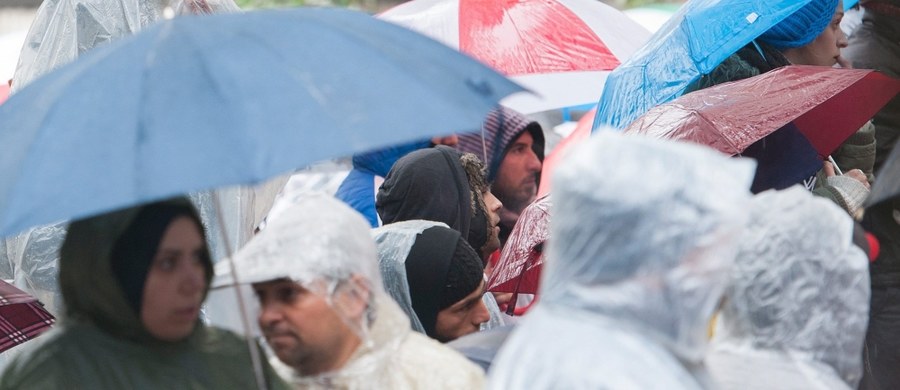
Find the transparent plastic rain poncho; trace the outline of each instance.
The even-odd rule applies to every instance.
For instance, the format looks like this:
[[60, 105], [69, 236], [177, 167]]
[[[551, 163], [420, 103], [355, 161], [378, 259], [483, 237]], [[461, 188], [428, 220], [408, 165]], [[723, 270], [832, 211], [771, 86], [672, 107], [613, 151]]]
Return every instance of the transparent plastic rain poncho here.
[[770, 191], [759, 194], [752, 202], [750, 220], [740, 242], [740, 249], [731, 273], [731, 281], [706, 361], [711, 376], [718, 388], [729, 389], [759, 388], [800, 389], [855, 389], [862, 375], [862, 348], [867, 328], [870, 293], [867, 256], [852, 243], [853, 222], [840, 208], [827, 200], [815, 197], [799, 186], [779, 192]]
[[540, 300], [524, 318], [499, 353], [489, 373], [490, 389], [529, 388], [697, 389], [706, 386], [701, 363], [705, 351], [708, 322], [724, 290], [746, 213], [754, 165], [752, 160], [731, 158], [704, 147], [603, 131], [572, 151], [555, 171], [550, 243], [539, 290]]
[[[323, 193], [315, 193], [299, 197], [279, 215], [268, 217], [266, 227], [234, 256], [239, 283], [252, 283], [287, 278], [325, 299], [335, 312], [360, 339], [361, 344], [343, 367], [335, 371], [314, 376], [302, 376], [276, 359], [272, 359], [273, 366], [296, 387], [357, 389], [380, 388], [414, 388], [425, 384], [432, 374], [439, 388], [473, 388], [481, 385], [484, 376], [477, 367], [438, 343], [410, 331], [410, 320], [384, 291], [378, 265], [375, 244], [370, 234], [370, 226], [363, 216], [331, 196]], [[334, 298], [339, 294], [360, 293], [359, 286], [349, 282], [352, 276], [359, 276], [365, 281], [369, 299], [366, 315], [355, 320]], [[217, 284], [234, 284], [225, 267], [217, 267]], [[458, 375], [448, 375], [455, 370]]]
[[421, 220], [411, 220], [391, 224], [372, 230], [371, 234], [377, 245], [379, 264], [384, 286], [389, 295], [397, 302], [410, 319], [411, 328], [420, 333], [425, 334], [425, 330], [413, 308], [405, 265], [405, 261], [419, 234], [428, 229], [435, 226], [448, 227], [445, 223]]
[[[411, 220], [389, 224], [373, 230], [372, 235], [376, 242], [378, 250], [379, 262], [385, 289], [404, 311], [410, 319], [411, 326], [414, 331], [425, 334], [425, 330], [413, 309], [405, 265], [406, 259], [415, 242], [418, 235], [429, 228], [436, 226], [448, 227], [445, 223], [422, 220]], [[481, 325], [481, 330], [493, 329], [505, 325], [506, 318], [500, 309], [492, 293], [486, 293], [481, 297], [492, 318]]]
[[12, 91], [14, 93], [44, 74], [60, 66], [75, 60], [80, 55], [98, 45], [130, 35], [165, 17], [168, 7], [174, 15], [191, 14], [202, 14], [240, 11], [233, 0], [44, 0], [37, 12], [26, 38], [13, 79]]

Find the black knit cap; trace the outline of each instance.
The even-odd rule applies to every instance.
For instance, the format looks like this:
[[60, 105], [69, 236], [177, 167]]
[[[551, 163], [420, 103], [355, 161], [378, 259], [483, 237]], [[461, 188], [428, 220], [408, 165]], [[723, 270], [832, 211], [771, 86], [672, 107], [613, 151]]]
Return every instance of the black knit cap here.
[[468, 243], [467, 240], [460, 238], [457, 243], [442, 292], [440, 306], [441, 310], [446, 309], [471, 294], [480, 286], [484, 278], [484, 272], [483, 263], [480, 257]]
[[482, 263], [480, 258], [458, 231], [440, 226], [435, 226], [420, 233], [410, 251], [405, 263], [409, 288], [413, 309], [422, 324], [427, 335], [435, 338], [435, 329], [438, 313], [469, 295], [479, 286], [483, 279]]
[[[120, 285], [127, 301], [134, 310], [140, 316], [145, 282], [152, 263], [164, 234], [171, 223], [178, 217], [189, 217], [196, 225], [203, 235], [203, 226], [195, 210], [189, 204], [177, 204], [162, 202], [146, 205], [141, 209], [126, 230], [120, 235], [112, 249], [111, 258], [113, 274]], [[212, 275], [212, 261], [207, 257], [204, 264], [208, 281]]]

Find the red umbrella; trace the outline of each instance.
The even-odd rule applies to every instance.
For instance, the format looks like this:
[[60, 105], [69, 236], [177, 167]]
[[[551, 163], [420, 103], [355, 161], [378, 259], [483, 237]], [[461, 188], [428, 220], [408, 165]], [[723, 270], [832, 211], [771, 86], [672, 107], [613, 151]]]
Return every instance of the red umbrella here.
[[544, 244], [549, 237], [549, 210], [552, 205], [551, 198], [546, 196], [536, 200], [522, 212], [504, 247], [499, 261], [489, 278], [488, 284], [488, 291], [495, 292], [520, 293], [534, 294], [538, 291], [539, 278], [543, 260], [543, 250]]
[[514, 97], [504, 101], [505, 105], [524, 113], [529, 113], [596, 102], [599, 98], [607, 75], [648, 40], [650, 33], [626, 15], [612, 7], [595, 0], [413, 0], [397, 6], [379, 15], [381, 18], [426, 34], [483, 62], [537, 93], [540, 97], [530, 96]]
[[539, 186], [537, 197], [542, 197], [550, 193], [552, 174], [556, 166], [566, 153], [575, 145], [588, 139], [590, 135], [596, 111], [596, 107], [585, 114], [578, 122], [575, 129], [554, 147], [550, 154], [543, 160], [541, 177], [544, 178], [541, 182]]
[[780, 68], [752, 78], [719, 85], [685, 95], [671, 102], [653, 108], [626, 128], [625, 133], [644, 134], [659, 138], [688, 141], [707, 145], [728, 154], [740, 154], [750, 145], [792, 122], [817, 152], [820, 159], [824, 159], [877, 112], [885, 104], [900, 91], [900, 81], [873, 70], [847, 69], [795, 65]]
[[50, 328], [55, 321], [54, 317], [44, 309], [42, 304], [34, 298], [10, 284], [0, 280], [0, 353], [34, 338]]

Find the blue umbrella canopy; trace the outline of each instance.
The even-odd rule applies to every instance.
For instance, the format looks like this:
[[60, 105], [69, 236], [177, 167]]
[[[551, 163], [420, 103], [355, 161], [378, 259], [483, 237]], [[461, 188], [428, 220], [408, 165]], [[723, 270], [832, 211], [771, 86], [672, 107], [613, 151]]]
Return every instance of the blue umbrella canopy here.
[[605, 125], [620, 129], [627, 126], [650, 108], [669, 101], [681, 95], [687, 86], [702, 75], [710, 72], [725, 59], [810, 1], [806, 0], [693, 0], [688, 2], [638, 51], [609, 75], [599, 102], [594, 128]]
[[0, 236], [6, 236], [31, 226], [79, 217], [181, 193], [229, 185], [255, 183], [320, 160], [427, 137], [477, 130], [487, 112], [503, 97], [523, 89], [487, 67], [427, 37], [358, 12], [339, 9], [299, 9], [178, 18], [157, 24], [137, 34], [97, 49], [35, 81], [0, 106], [0, 201]]

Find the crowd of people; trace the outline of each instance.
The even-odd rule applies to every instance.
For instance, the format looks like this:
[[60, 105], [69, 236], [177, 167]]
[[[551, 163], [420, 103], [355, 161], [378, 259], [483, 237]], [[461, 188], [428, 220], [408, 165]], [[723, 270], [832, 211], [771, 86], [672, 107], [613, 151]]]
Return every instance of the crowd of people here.
[[[550, 177], [541, 177], [546, 145], [542, 125], [511, 109], [499, 107], [488, 114], [480, 131], [412, 142], [352, 156], [353, 168], [335, 194], [315, 193], [288, 199], [231, 258], [232, 268], [215, 267], [200, 212], [187, 196], [157, 201], [71, 222], [58, 255], [59, 282], [64, 308], [59, 325], [3, 368], [0, 389], [89, 388], [380, 388], [517, 389], [541, 388], [742, 389], [900, 389], [899, 318], [894, 314], [900, 305], [900, 197], [870, 205], [865, 202], [900, 132], [900, 97], [896, 97], [873, 118], [803, 180], [784, 184], [772, 179], [786, 160], [777, 157], [792, 153], [789, 126], [756, 143], [739, 156], [728, 156], [703, 146], [600, 130], [569, 153]], [[812, 0], [693, 83], [687, 92], [754, 76], [791, 64], [837, 67], [870, 67], [900, 78], [900, 1], [862, 0], [863, 22], [848, 40], [839, 25], [844, 12], [842, 0]], [[543, 261], [539, 290], [527, 296], [489, 291], [488, 281], [499, 258], [522, 236], [536, 233], [516, 224], [534, 209], [551, 215], [548, 235], [533, 240]], [[256, 305], [248, 310], [262, 337], [248, 340], [204, 321], [202, 308], [211, 288], [238, 288], [250, 286]], [[163, 8], [121, 0], [122, 12], [145, 16], [99, 35], [76, 35], [79, 51], [133, 32], [156, 19]], [[74, 51], [51, 61], [43, 32], [31, 45], [12, 86], [20, 88], [53, 67], [78, 56]], [[177, 12], [202, 13], [238, 10], [230, 1], [185, 0], [175, 5]], [[540, 181], [553, 180], [552, 197], [536, 198]], [[51, 34], [60, 22], [45, 15], [35, 22]], [[46, 0], [46, 12], [63, 12], [62, 1]], [[74, 29], [111, 24], [81, 18]]]

